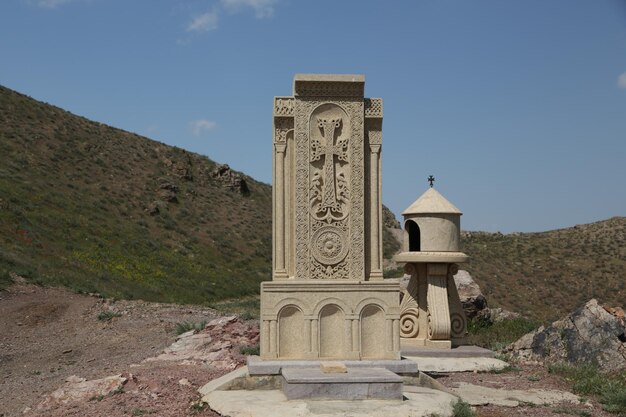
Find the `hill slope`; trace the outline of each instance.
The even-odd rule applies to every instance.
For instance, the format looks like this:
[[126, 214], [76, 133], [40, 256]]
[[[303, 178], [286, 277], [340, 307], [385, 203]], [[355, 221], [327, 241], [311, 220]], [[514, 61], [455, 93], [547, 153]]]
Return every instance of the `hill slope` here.
[[255, 293], [261, 280], [269, 276], [271, 265], [271, 187], [244, 175], [221, 168], [208, 158], [90, 121], [0, 86], [0, 285], [7, 285], [11, 271], [25, 276], [34, 282], [65, 286], [87, 292], [99, 291], [111, 296], [164, 301], [202, 302]]
[[[109, 296], [173, 302], [201, 303], [258, 293], [260, 280], [269, 279], [271, 268], [271, 187], [219, 165], [205, 157], [79, 117], [0, 86], [0, 289], [11, 281], [10, 274], [17, 273], [36, 283], [67, 286], [79, 291], [104, 293]], [[470, 271], [487, 296], [491, 306], [501, 306], [541, 320], [557, 318], [593, 297], [610, 304], [623, 305], [626, 294], [626, 217], [617, 217], [606, 221], [548, 232], [511, 234], [464, 232], [461, 243], [472, 260], [464, 267]], [[392, 213], [385, 208], [384, 256], [388, 258], [400, 247], [390, 229], [399, 226]]]
[[615, 217], [607, 220], [563, 229], [537, 233], [517, 233], [504, 235], [500, 233], [464, 232], [462, 238], [463, 249], [470, 257], [470, 262], [465, 266], [479, 284], [491, 307], [500, 306], [542, 321], [560, 318], [593, 297], [604, 303], [616, 306], [624, 306], [626, 298], [626, 217]]

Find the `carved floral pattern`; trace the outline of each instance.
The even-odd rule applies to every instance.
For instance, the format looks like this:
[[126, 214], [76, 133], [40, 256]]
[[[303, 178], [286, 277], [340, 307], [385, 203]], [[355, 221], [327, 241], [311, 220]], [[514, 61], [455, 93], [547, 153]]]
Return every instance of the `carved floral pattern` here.
[[274, 119], [274, 143], [285, 143], [287, 138], [288, 132], [293, 129], [293, 118], [280, 117]]
[[336, 264], [345, 258], [348, 250], [348, 245], [346, 244], [346, 240], [340, 229], [335, 226], [328, 225], [320, 228], [313, 234], [312, 243], [312, 253], [315, 259], [321, 263], [327, 265], [332, 265]]
[[365, 98], [364, 103], [364, 112], [366, 118], [383, 118], [383, 102], [381, 98]]
[[294, 97], [276, 97], [274, 101], [274, 116], [293, 116], [294, 112]]

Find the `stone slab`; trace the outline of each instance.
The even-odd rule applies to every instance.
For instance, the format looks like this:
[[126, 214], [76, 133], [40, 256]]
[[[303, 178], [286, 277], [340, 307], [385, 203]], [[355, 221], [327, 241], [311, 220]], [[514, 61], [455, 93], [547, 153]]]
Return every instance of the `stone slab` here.
[[540, 389], [520, 390], [515, 390], [499, 389], [475, 385], [467, 383], [459, 383], [457, 388], [450, 389], [471, 405], [495, 405], [511, 407], [516, 407], [521, 403], [529, 403], [539, 405], [554, 404], [564, 402], [579, 403], [579, 397], [569, 392], [564, 391]]
[[325, 373], [315, 368], [287, 368], [282, 370], [283, 382], [282, 390], [288, 399], [318, 399], [337, 400], [391, 399], [402, 400], [403, 378], [383, 368], [353, 368], [344, 373]]
[[356, 417], [425, 417], [435, 415], [443, 417], [452, 415], [452, 403], [458, 399], [454, 396], [444, 392], [427, 388], [414, 387], [414, 392], [404, 393], [405, 401], [392, 400], [332, 401], [298, 400], [288, 400], [286, 396], [278, 390], [262, 391], [214, 391], [203, 397], [203, 401], [208, 403], [211, 409], [223, 416], [236, 417], [343, 417], [347, 416]]
[[406, 356], [406, 359], [416, 362], [418, 367], [422, 372], [437, 373], [471, 372], [475, 371], [480, 372], [486, 372], [494, 370], [500, 370], [505, 368], [510, 365], [506, 362], [493, 358], [474, 357], [470, 358], [452, 358], [430, 357], [418, 357]]
[[400, 263], [466, 263], [469, 259], [468, 255], [461, 252], [444, 252], [424, 251], [422, 252], [401, 252], [393, 257], [393, 261]]
[[476, 346], [470, 346], [466, 345], [450, 348], [452, 349], [440, 349], [424, 347], [402, 346], [401, 349], [401, 355], [405, 357], [409, 356], [414, 357], [425, 357], [448, 358], [494, 358], [495, 354], [493, 351]]
[[320, 363], [320, 368], [323, 373], [346, 373], [347, 369], [346, 365], [342, 362], [336, 361], [324, 361]]
[[[250, 375], [279, 375], [282, 369], [289, 368], [319, 368], [322, 361], [316, 360], [297, 360], [293, 361], [283, 360], [263, 360], [256, 356], [248, 356], [248, 370]], [[341, 361], [349, 368], [356, 368], [360, 367], [373, 368], [384, 368], [396, 374], [417, 374], [418, 370], [418, 364], [414, 361], [403, 359], [401, 360], [355, 360]]]
[[383, 368], [349, 368], [347, 373], [323, 373], [320, 369], [312, 368], [287, 368], [282, 370], [282, 374], [287, 383], [317, 383], [340, 384], [348, 384], [360, 382], [367, 383], [371, 382], [390, 383], [402, 383], [402, 378], [394, 373]]
[[221, 388], [227, 387], [234, 381], [240, 378], [244, 378], [248, 376], [248, 368], [244, 366], [228, 373], [220, 377], [210, 381], [198, 390], [201, 395], [205, 395], [213, 391], [218, 390]]

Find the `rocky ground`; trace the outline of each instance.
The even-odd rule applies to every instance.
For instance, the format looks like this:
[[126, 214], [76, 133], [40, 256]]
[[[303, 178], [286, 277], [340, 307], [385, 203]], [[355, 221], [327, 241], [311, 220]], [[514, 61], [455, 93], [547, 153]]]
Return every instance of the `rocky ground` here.
[[[186, 348], [194, 347], [192, 343], [176, 342], [176, 324], [184, 322], [197, 323], [214, 319], [219, 315], [213, 310], [197, 306], [163, 304], [138, 301], [124, 301], [104, 300], [99, 297], [75, 294], [63, 289], [49, 288], [20, 284], [0, 293], [0, 410], [1, 417], [22, 415], [25, 410], [29, 415], [61, 416], [66, 415], [101, 416], [112, 417], [155, 413], [161, 416], [204, 415], [213, 415], [194, 403], [199, 397], [196, 391], [198, 386], [239, 366], [246, 360], [239, 352], [240, 346], [221, 340], [216, 340], [220, 353], [208, 358], [197, 357], [184, 353]], [[46, 407], [39, 407], [55, 390], [76, 383], [82, 379], [92, 380], [121, 374], [125, 381], [116, 395], [95, 395], [75, 404], [64, 405], [49, 401]], [[257, 328], [254, 322], [239, 324]], [[159, 360], [143, 361], [164, 354]], [[208, 339], [195, 341], [206, 344], [212, 339]], [[109, 319], [99, 319], [104, 311]], [[221, 329], [228, 333], [233, 333], [233, 329]]]
[[[246, 358], [241, 352], [258, 343], [258, 326], [256, 322], [221, 316], [214, 310], [202, 307], [127, 301], [104, 300], [96, 296], [78, 295], [65, 290], [17, 284], [0, 294], [0, 416], [100, 416], [105, 417], [150, 415], [167, 416], [218, 416], [199, 402], [198, 388], [211, 380], [244, 364]], [[433, 375], [448, 389], [459, 390], [478, 385], [480, 391], [493, 393], [491, 400], [474, 400], [479, 416], [490, 417], [565, 415], [609, 416], [598, 403], [586, 398], [579, 400], [548, 405], [536, 404], [513, 390], [536, 390], [543, 389], [569, 391], [572, 384], [562, 378], [548, 373], [543, 366], [526, 362], [501, 373], [476, 373], [470, 372]], [[198, 323], [202, 321], [209, 323], [203, 331], [191, 331], [176, 337], [175, 324], [185, 322]]]

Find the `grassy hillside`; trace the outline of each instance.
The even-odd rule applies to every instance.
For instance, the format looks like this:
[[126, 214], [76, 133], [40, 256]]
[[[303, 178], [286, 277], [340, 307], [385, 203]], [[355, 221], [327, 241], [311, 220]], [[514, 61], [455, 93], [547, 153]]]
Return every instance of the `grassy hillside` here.
[[504, 235], [500, 233], [464, 232], [462, 238], [463, 249], [470, 257], [470, 263], [464, 266], [480, 285], [491, 307], [499, 306], [541, 320], [560, 318], [592, 298], [597, 298], [600, 302], [615, 306], [625, 306], [626, 294], [626, 217], [614, 217], [609, 220], [539, 233], [517, 233]]
[[[80, 291], [101, 292], [110, 296], [166, 301], [202, 302], [256, 293], [261, 280], [269, 277], [271, 266], [271, 187], [242, 174], [230, 172], [215, 173], [217, 165], [208, 158], [91, 121], [0, 87], [0, 286], [9, 283], [9, 272], [17, 273], [39, 283], [66, 286]], [[239, 174], [243, 180], [243, 187], [230, 187], [236, 178]]]
[[[110, 296], [161, 301], [202, 303], [257, 294], [260, 281], [271, 276], [271, 187], [239, 173], [224, 170], [208, 158], [91, 121], [0, 87], [0, 289], [11, 281], [10, 274], [16, 273], [37, 283], [66, 286], [79, 291], [98, 292]], [[472, 258], [466, 267], [482, 287], [492, 307], [500, 306], [540, 320], [560, 317], [593, 296], [608, 304], [623, 305], [626, 294], [626, 218], [620, 217], [597, 223], [541, 233], [503, 234], [465, 231], [462, 238], [463, 248]], [[400, 247], [390, 229], [399, 226], [392, 213], [384, 208], [384, 252], [387, 259]], [[234, 302], [247, 303], [258, 309], [255, 299]]]

